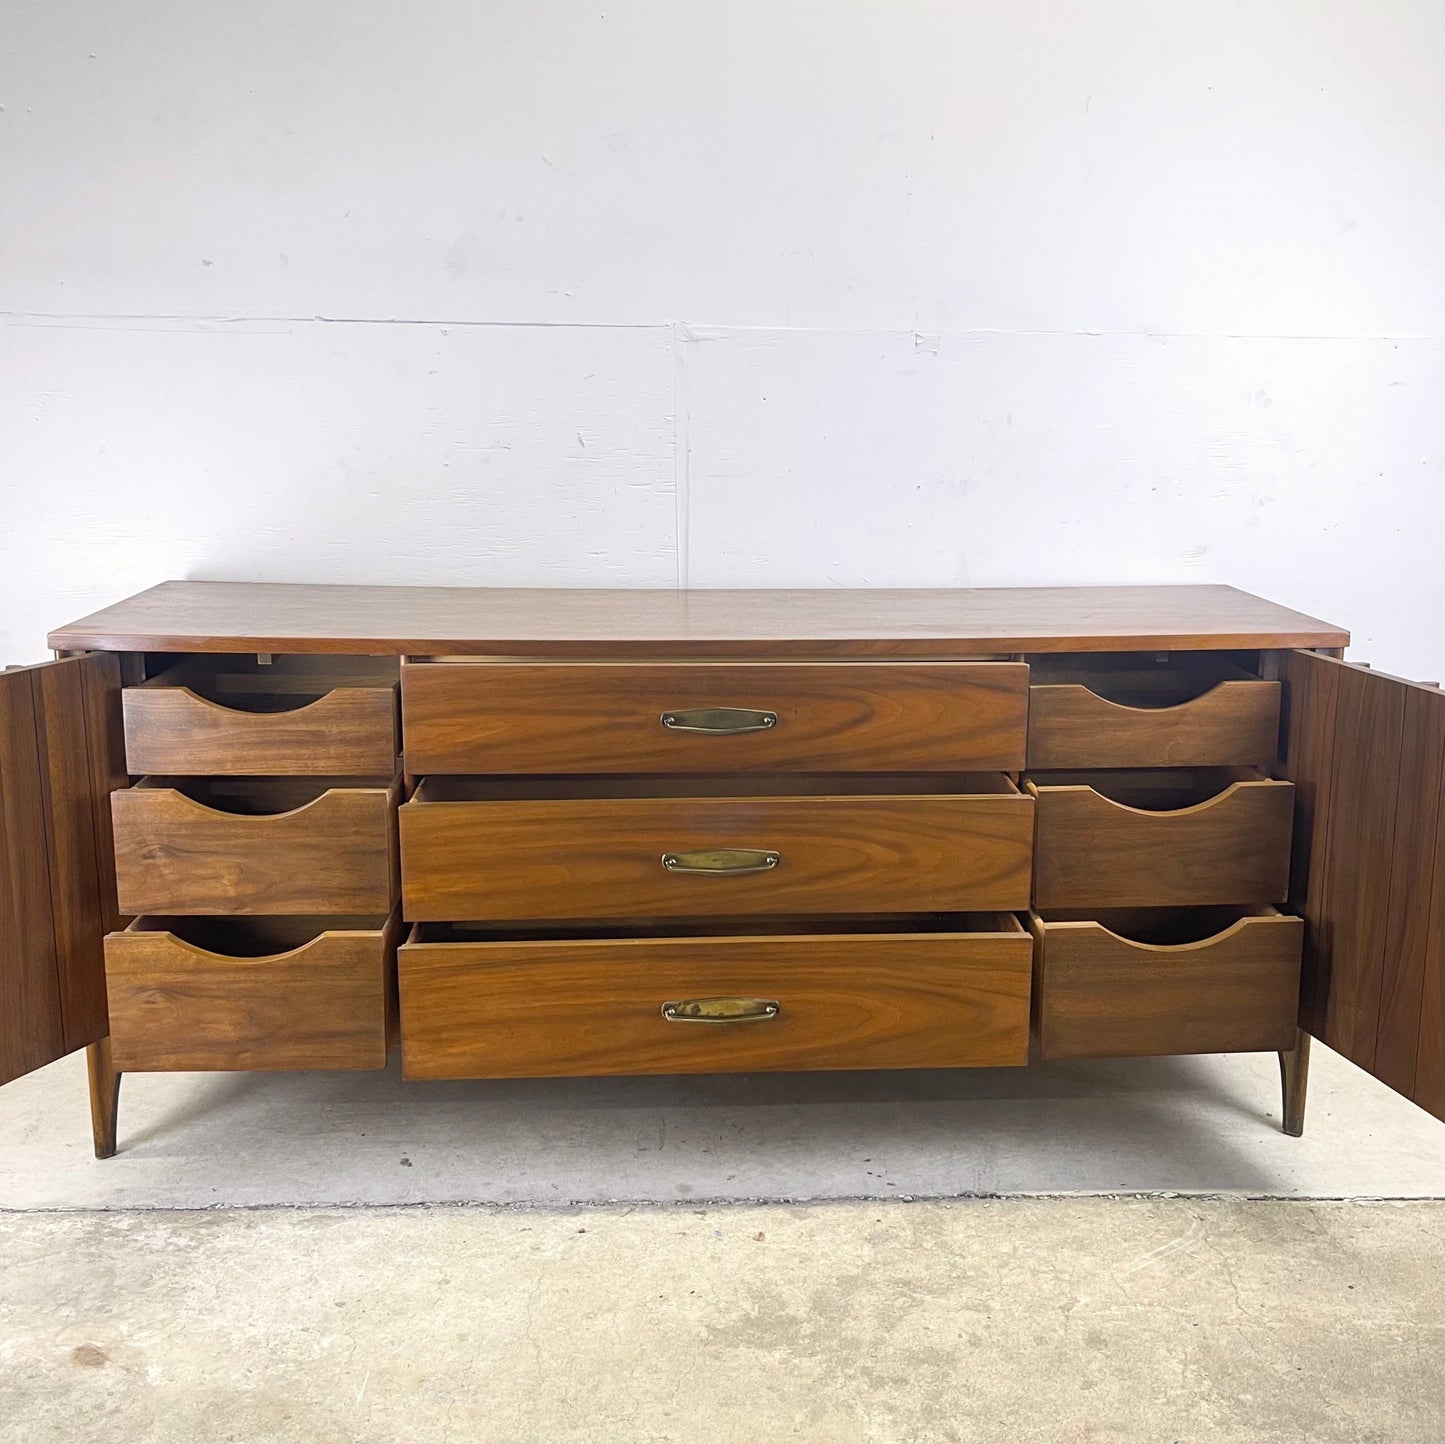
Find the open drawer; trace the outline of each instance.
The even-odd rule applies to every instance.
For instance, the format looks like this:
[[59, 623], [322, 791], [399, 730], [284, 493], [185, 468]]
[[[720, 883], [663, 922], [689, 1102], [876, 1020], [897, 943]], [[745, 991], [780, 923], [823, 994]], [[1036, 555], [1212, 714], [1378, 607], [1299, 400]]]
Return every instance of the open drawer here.
[[1023, 767], [1029, 670], [1018, 662], [669, 662], [539, 662], [438, 659], [405, 664], [401, 678], [407, 769], [414, 774], [565, 774], [683, 772], [1015, 770]]
[[1037, 657], [1031, 663], [1028, 762], [1030, 769], [1132, 768], [1222, 766], [1273, 767], [1279, 750], [1280, 683], [1253, 675], [1229, 654], [1175, 653], [1160, 659], [1148, 654], [1087, 657]]
[[1030, 773], [1024, 787], [1037, 801], [1034, 902], [1038, 908], [1098, 908], [1278, 903], [1288, 895], [1294, 788], [1248, 769], [1220, 769], [1081, 773]]
[[289, 656], [263, 661], [251, 656], [198, 656], [187, 659], [139, 685], [124, 688], [122, 701], [127, 768], [132, 775], [314, 775], [367, 776], [394, 773], [399, 749], [397, 662], [395, 658]]
[[719, 914], [886, 913], [1022, 908], [1028, 906], [1033, 806], [1003, 773], [941, 776], [575, 779], [548, 781], [427, 778], [399, 812], [405, 916], [418, 921], [673, 917]]
[[390, 913], [396, 894], [394, 819], [399, 786], [393, 781], [378, 778], [362, 786], [310, 778], [184, 779], [148, 778], [111, 796], [119, 906], [121, 913], [211, 914]]
[[874, 921], [841, 931], [836, 920], [715, 921], [704, 930], [673, 927], [590, 929], [588, 933], [419, 924], [399, 953], [404, 1072], [411, 1078], [497, 1077], [1022, 1065], [1027, 1061], [1031, 942], [1013, 914], [987, 914], [898, 920], [903, 932]]
[[400, 922], [396, 916], [217, 919], [142, 917], [104, 940], [114, 1065], [121, 1071], [186, 1070], [374, 1069], [383, 1067], [395, 1031], [394, 956]]
[[1295, 1044], [1304, 922], [1268, 907], [1103, 912], [1092, 918], [1054, 912], [1030, 917], [1036, 952], [1035, 1007], [1040, 1048], [1044, 1058], [1147, 1056], [1206, 1052], [1286, 1050]]

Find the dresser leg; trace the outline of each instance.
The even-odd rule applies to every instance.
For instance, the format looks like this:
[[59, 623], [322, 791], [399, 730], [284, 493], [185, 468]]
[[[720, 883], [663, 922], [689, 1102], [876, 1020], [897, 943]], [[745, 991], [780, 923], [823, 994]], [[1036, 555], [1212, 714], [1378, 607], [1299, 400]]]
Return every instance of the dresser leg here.
[[110, 1158], [117, 1150], [118, 1103], [121, 1075], [113, 1066], [111, 1042], [108, 1036], [87, 1047], [87, 1062], [93, 1136], [95, 1156], [99, 1159]]
[[1282, 1051], [1278, 1054], [1280, 1066], [1282, 1091], [1283, 1131], [1289, 1136], [1302, 1137], [1306, 1102], [1311, 1036], [1301, 1029], [1297, 1033], [1294, 1049]]

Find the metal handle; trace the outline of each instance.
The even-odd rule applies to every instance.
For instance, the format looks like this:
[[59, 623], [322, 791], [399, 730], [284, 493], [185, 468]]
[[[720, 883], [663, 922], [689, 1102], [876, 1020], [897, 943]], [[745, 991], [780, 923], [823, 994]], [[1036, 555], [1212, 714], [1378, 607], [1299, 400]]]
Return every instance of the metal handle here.
[[777, 851], [743, 848], [726, 848], [664, 853], [661, 858], [663, 868], [674, 873], [704, 876], [730, 876], [766, 872], [775, 868], [781, 863], [781, 856]]
[[668, 730], [719, 735], [731, 735], [770, 730], [779, 724], [777, 715], [774, 711], [728, 707], [708, 707], [692, 709], [662, 712], [660, 719], [661, 726]]
[[662, 1018], [670, 1022], [714, 1024], [725, 1024], [764, 1021], [776, 1017], [780, 1012], [780, 1005], [776, 1000], [742, 997], [714, 997], [664, 1002], [661, 1007]]

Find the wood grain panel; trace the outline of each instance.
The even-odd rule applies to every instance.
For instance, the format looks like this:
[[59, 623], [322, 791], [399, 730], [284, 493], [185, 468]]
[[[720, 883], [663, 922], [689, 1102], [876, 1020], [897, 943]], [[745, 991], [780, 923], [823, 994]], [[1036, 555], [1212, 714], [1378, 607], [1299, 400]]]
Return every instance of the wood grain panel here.
[[1262, 680], [1224, 681], [1198, 697], [1171, 706], [1149, 707], [1126, 705], [1110, 700], [1084, 685], [1067, 683], [1036, 685], [1031, 688], [1028, 752], [1030, 768], [1126, 768], [1253, 765], [1272, 768], [1278, 753], [1280, 683]]
[[[752, 937], [498, 943], [413, 941], [403, 946], [399, 958], [404, 1071], [409, 1078], [499, 1077], [1022, 1065], [1027, 1061], [1031, 942], [1012, 918], [998, 918], [993, 932], [972, 934]], [[776, 1018], [722, 1025], [669, 1022], [661, 1014], [662, 1003], [723, 995], [772, 1000], [780, 1005]]]
[[1283, 756], [1279, 774], [1294, 783], [1296, 808], [1289, 904], [1305, 920], [1306, 928], [1299, 1025], [1314, 1036], [1323, 1038], [1327, 997], [1330, 917], [1325, 901], [1327, 838], [1333, 776], [1334, 734], [1342, 663], [1302, 653], [1283, 653], [1279, 663], [1284, 692]]
[[1445, 967], [1445, 810], [1441, 754], [1445, 703], [1436, 690], [1314, 653], [1291, 653], [1281, 661], [1287, 692], [1285, 775], [1297, 780], [1310, 856], [1293, 881], [1307, 920], [1301, 1023], [1309, 1032], [1430, 1110], [1445, 1118], [1445, 1019], [1442, 1015]]
[[1159, 945], [1123, 936], [1096, 920], [1030, 920], [1036, 940], [1036, 990], [1041, 1054], [1046, 1058], [1148, 1056], [1189, 1053], [1280, 1050], [1294, 1045], [1304, 922], [1272, 911], [1241, 917], [1218, 933], [1178, 945]]
[[1330, 963], [1324, 1041], [1368, 1071], [1374, 1071], [1385, 941], [1388, 932], [1406, 685], [1348, 665], [1340, 671], [1334, 735], [1335, 766], [1331, 788], [1324, 889], [1331, 920], [1329, 935]]
[[101, 938], [115, 915], [109, 868], [108, 790], [126, 779], [118, 769], [119, 663], [114, 657], [93, 654], [0, 673], [0, 1082], [14, 1078], [105, 1036], [106, 998]]
[[[132, 774], [245, 776], [250, 775], [311, 775], [366, 776], [391, 773], [398, 751], [397, 692], [395, 684], [338, 687], [314, 700], [288, 710], [249, 710], [212, 699], [185, 685], [170, 685], [160, 678], [124, 690], [124, 719], [127, 765]], [[254, 705], [258, 697], [240, 692], [231, 700]]]
[[390, 996], [394, 989], [395, 919], [304, 918], [192, 923], [177, 919], [144, 918], [105, 939], [114, 1063], [121, 1071], [190, 1070], [376, 1069], [386, 1066]]
[[495, 656], [588, 658], [847, 657], [945, 659], [979, 653], [1194, 650], [1345, 646], [1349, 635], [1339, 628], [1223, 585], [984, 589], [640, 590], [397, 587], [170, 581], [51, 634], [52, 648], [161, 652], [253, 651], [279, 653], [485, 654]]
[[1417, 1068], [1413, 1099], [1439, 1119], [1445, 1120], [1445, 803], [1441, 804], [1437, 818], [1429, 927], [1425, 939], [1425, 957], [1419, 1014]]
[[[407, 770], [412, 773], [582, 773], [765, 770], [1016, 770], [1023, 767], [1029, 670], [1021, 663], [664, 664], [421, 663], [403, 668], [402, 693]], [[666, 712], [709, 707], [770, 710], [778, 721], [767, 730], [721, 736], [669, 730], [660, 721]]]
[[[1400, 771], [1395, 812], [1387, 921], [1382, 961], [1373, 1075], [1407, 1096], [1414, 1094], [1420, 1055], [1422, 1003], [1429, 960], [1433, 957], [1437, 973], [1445, 969], [1445, 933], [1440, 932], [1441, 912], [1433, 903], [1436, 874], [1440, 868], [1442, 811], [1445, 806], [1445, 693], [1412, 685], [1405, 689], [1399, 758]], [[1445, 1050], [1444, 1027], [1433, 1042], [1436, 1051]]]
[[121, 675], [118, 657], [94, 653], [37, 667], [34, 673], [41, 703], [40, 729], [58, 974], [67, 1053], [96, 1041], [106, 1035], [108, 1019], [102, 938], [119, 923], [108, 796], [128, 782], [123, 760], [120, 707]]
[[1183, 800], [1220, 785], [1205, 774], [1122, 774], [1095, 775], [1092, 786], [1070, 774], [1031, 774], [1027, 785], [1038, 801], [1034, 899], [1039, 908], [1097, 908], [1269, 903], [1283, 900], [1288, 890], [1293, 801], [1291, 785], [1267, 779], [1224, 781], [1221, 790], [1189, 805], [1153, 810], [1177, 801], [1167, 795], [1177, 787]]
[[[446, 794], [429, 778], [400, 812], [404, 914], [414, 920], [593, 918], [718, 914], [902, 912], [1023, 907], [1028, 901], [1032, 804], [1014, 791], [954, 796], [575, 798], [520, 801], [434, 800]], [[691, 876], [669, 873], [661, 862], [664, 853], [721, 848], [776, 849], [782, 860], [772, 871], [733, 876]]]
[[0, 673], [0, 1083], [8, 1082], [66, 1053], [48, 865], [45, 796], [39, 741], [39, 697], [33, 668]]
[[394, 783], [367, 787], [297, 787], [301, 779], [269, 779], [191, 784], [181, 791], [159, 779], [146, 779], [141, 785], [112, 795], [117, 883], [121, 910], [130, 914], [278, 914], [390, 912], [395, 900], [395, 812], [398, 790]]

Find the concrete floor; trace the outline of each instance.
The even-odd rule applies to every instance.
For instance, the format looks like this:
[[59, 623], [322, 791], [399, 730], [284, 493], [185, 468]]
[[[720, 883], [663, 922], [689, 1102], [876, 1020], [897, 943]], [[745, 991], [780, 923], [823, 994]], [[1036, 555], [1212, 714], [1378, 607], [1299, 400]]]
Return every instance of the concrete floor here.
[[[90, 1156], [83, 1067], [74, 1057], [0, 1090], [0, 1444], [408, 1444], [773, 1444], [1029, 1444], [1413, 1444], [1445, 1436], [1445, 1129], [1328, 1051], [1317, 1049], [1306, 1138], [1279, 1133], [1277, 1068], [1271, 1056], [1100, 1063], [985, 1072], [419, 1085], [382, 1075], [140, 1075], [124, 1080], [120, 1155], [101, 1164]], [[967, 1194], [1190, 1193], [1190, 1197], [966, 1197]]]
[[461, 1202], [509, 1204], [927, 1197], [991, 1194], [1164, 1192], [1294, 1197], [1415, 1197], [1445, 1195], [1445, 1127], [1324, 1048], [1315, 1049], [1305, 1138], [1280, 1133], [1278, 1069], [1273, 1055], [1096, 1062], [960, 1072], [405, 1084], [397, 1074], [138, 1074], [122, 1082], [119, 1155], [100, 1164], [91, 1155], [83, 1060], [76, 1056], [0, 1089], [0, 1209]]
[[445, 1208], [0, 1215], [0, 1440], [5, 1444], [403, 1444], [460, 1440], [470, 1444], [857, 1444], [1066, 1444], [1421, 1444], [1445, 1438], [1442, 1236], [1445, 1205], [1226, 1200], [1009, 1199], [972, 1201], [528, 1211]]

